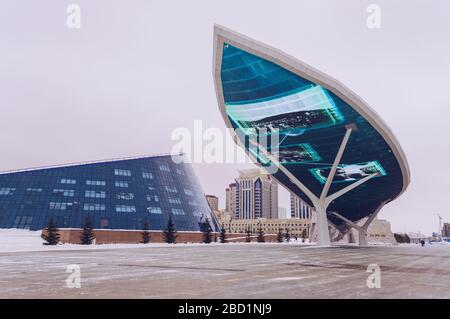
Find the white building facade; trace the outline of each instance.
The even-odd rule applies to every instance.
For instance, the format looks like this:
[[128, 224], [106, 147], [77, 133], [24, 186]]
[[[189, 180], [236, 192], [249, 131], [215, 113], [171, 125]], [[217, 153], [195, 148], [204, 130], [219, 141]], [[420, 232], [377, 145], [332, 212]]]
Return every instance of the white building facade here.
[[231, 216], [236, 219], [256, 219], [261, 218], [274, 219], [278, 218], [278, 185], [269, 174], [265, 173], [258, 169], [239, 170], [240, 175], [234, 184], [230, 184], [226, 191], [226, 210], [230, 212]]
[[302, 219], [311, 219], [312, 213], [312, 208], [306, 203], [297, 196], [292, 193], [290, 195], [291, 216], [291, 218]]

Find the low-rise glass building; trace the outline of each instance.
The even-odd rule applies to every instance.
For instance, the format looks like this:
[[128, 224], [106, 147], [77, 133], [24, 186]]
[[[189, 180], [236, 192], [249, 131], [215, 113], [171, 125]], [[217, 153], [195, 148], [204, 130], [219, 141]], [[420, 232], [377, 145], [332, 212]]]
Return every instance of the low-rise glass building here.
[[92, 222], [95, 229], [143, 229], [143, 222], [148, 222], [150, 230], [164, 230], [170, 215], [178, 231], [200, 231], [200, 224], [208, 219], [214, 231], [218, 230], [217, 223], [206, 200], [204, 193], [191, 166], [186, 163], [175, 163], [170, 155], [155, 156], [102, 161], [0, 173], [0, 228], [22, 228], [36, 230], [46, 227], [50, 216], [55, 220], [58, 228], [81, 228], [88, 217]]

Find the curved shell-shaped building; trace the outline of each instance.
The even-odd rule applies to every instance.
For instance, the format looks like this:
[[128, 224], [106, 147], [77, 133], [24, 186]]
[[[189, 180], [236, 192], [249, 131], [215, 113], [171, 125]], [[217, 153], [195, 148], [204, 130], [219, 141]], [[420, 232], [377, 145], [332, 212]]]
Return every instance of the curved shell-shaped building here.
[[[336, 80], [306, 64], [276, 49], [220, 26], [215, 26], [214, 41], [213, 73], [219, 109], [227, 126], [245, 133], [236, 136], [236, 142], [245, 149], [258, 165], [265, 167], [268, 158], [280, 168], [272, 173], [273, 177], [290, 191], [316, 208], [319, 231], [319, 243], [329, 244], [328, 221], [344, 232], [354, 223], [366, 217], [374, 217], [381, 207], [401, 195], [406, 189], [410, 181], [410, 173], [406, 157], [399, 143], [385, 122], [358, 96]], [[250, 144], [244, 139], [247, 132], [263, 132], [267, 135], [277, 132], [279, 139], [276, 152], [270, 152], [273, 145], [266, 148], [260, 147], [256, 153], [251, 152]]]

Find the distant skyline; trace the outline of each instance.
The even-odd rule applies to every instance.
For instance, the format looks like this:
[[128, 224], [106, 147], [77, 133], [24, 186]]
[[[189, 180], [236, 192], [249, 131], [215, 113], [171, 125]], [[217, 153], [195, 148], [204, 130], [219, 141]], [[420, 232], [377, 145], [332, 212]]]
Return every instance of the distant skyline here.
[[[81, 29], [71, 30], [66, 27], [66, 7], [71, 2], [49, 1], [4, 0], [0, 2], [0, 128], [1, 170], [69, 163], [73, 162], [170, 152], [173, 143], [170, 139], [171, 132], [178, 127], [192, 128], [194, 120], [203, 120], [204, 126], [226, 129], [217, 107], [212, 76], [213, 23], [218, 23], [280, 49], [339, 80], [364, 99], [387, 123], [402, 145], [411, 168], [411, 184], [405, 194], [384, 208], [378, 217], [391, 221], [393, 231], [430, 233], [438, 230], [438, 213], [449, 223], [450, 173], [444, 169], [450, 161], [450, 98], [447, 87], [450, 82], [450, 43], [448, 39], [450, 3], [444, 0], [435, 0], [432, 5], [421, 0], [375, 1], [381, 8], [381, 29], [368, 29], [366, 7], [374, 1], [358, 0], [277, 1], [261, 0], [215, 2], [195, 1], [153, 1], [137, 0], [130, 3], [114, 0], [76, 0], [81, 9]], [[239, 169], [255, 167], [251, 164], [193, 164], [205, 193], [219, 196], [221, 208], [225, 202], [225, 188], [238, 174]], [[289, 208], [289, 193], [280, 187], [280, 206]]]

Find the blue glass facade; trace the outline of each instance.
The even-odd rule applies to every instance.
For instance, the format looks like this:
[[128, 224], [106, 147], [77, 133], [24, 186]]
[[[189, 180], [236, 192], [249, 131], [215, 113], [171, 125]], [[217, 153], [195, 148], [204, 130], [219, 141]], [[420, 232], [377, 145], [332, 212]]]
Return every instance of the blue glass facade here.
[[[318, 197], [319, 197], [348, 125], [354, 128], [328, 194], [334, 193], [354, 182], [374, 173], [379, 173], [376, 177], [364, 184], [332, 202], [328, 209], [339, 213], [352, 220], [358, 220], [372, 213], [382, 202], [394, 199], [403, 189], [403, 177], [399, 162], [383, 136], [360, 114], [350, 105], [331, 91], [317, 83], [312, 82], [273, 62], [237, 46], [234, 41], [232, 46], [225, 40], [221, 51], [220, 83], [223, 95], [223, 103], [226, 114], [233, 128], [240, 129], [248, 135], [257, 134], [260, 129], [267, 129], [269, 134], [275, 128], [280, 134], [280, 143], [273, 153], [278, 155], [280, 162]], [[311, 200], [279, 169], [273, 176], [290, 190], [312, 206]], [[267, 164], [267, 158], [260, 154], [253, 152], [261, 166]], [[241, 135], [241, 142], [249, 149], [248, 139]], [[328, 216], [336, 225], [342, 224], [342, 220]]]
[[213, 230], [218, 230], [217, 224], [191, 165], [184, 163], [176, 164], [169, 155], [109, 161], [0, 174], [0, 228], [27, 228], [35, 230], [45, 227], [50, 216], [55, 219], [59, 228], [79, 228], [83, 226], [86, 217], [90, 218], [95, 228], [118, 229], [141, 229], [144, 221], [149, 222], [150, 230], [163, 230], [171, 214], [176, 228], [180, 231], [200, 231], [200, 223], [206, 219], [211, 222]]

